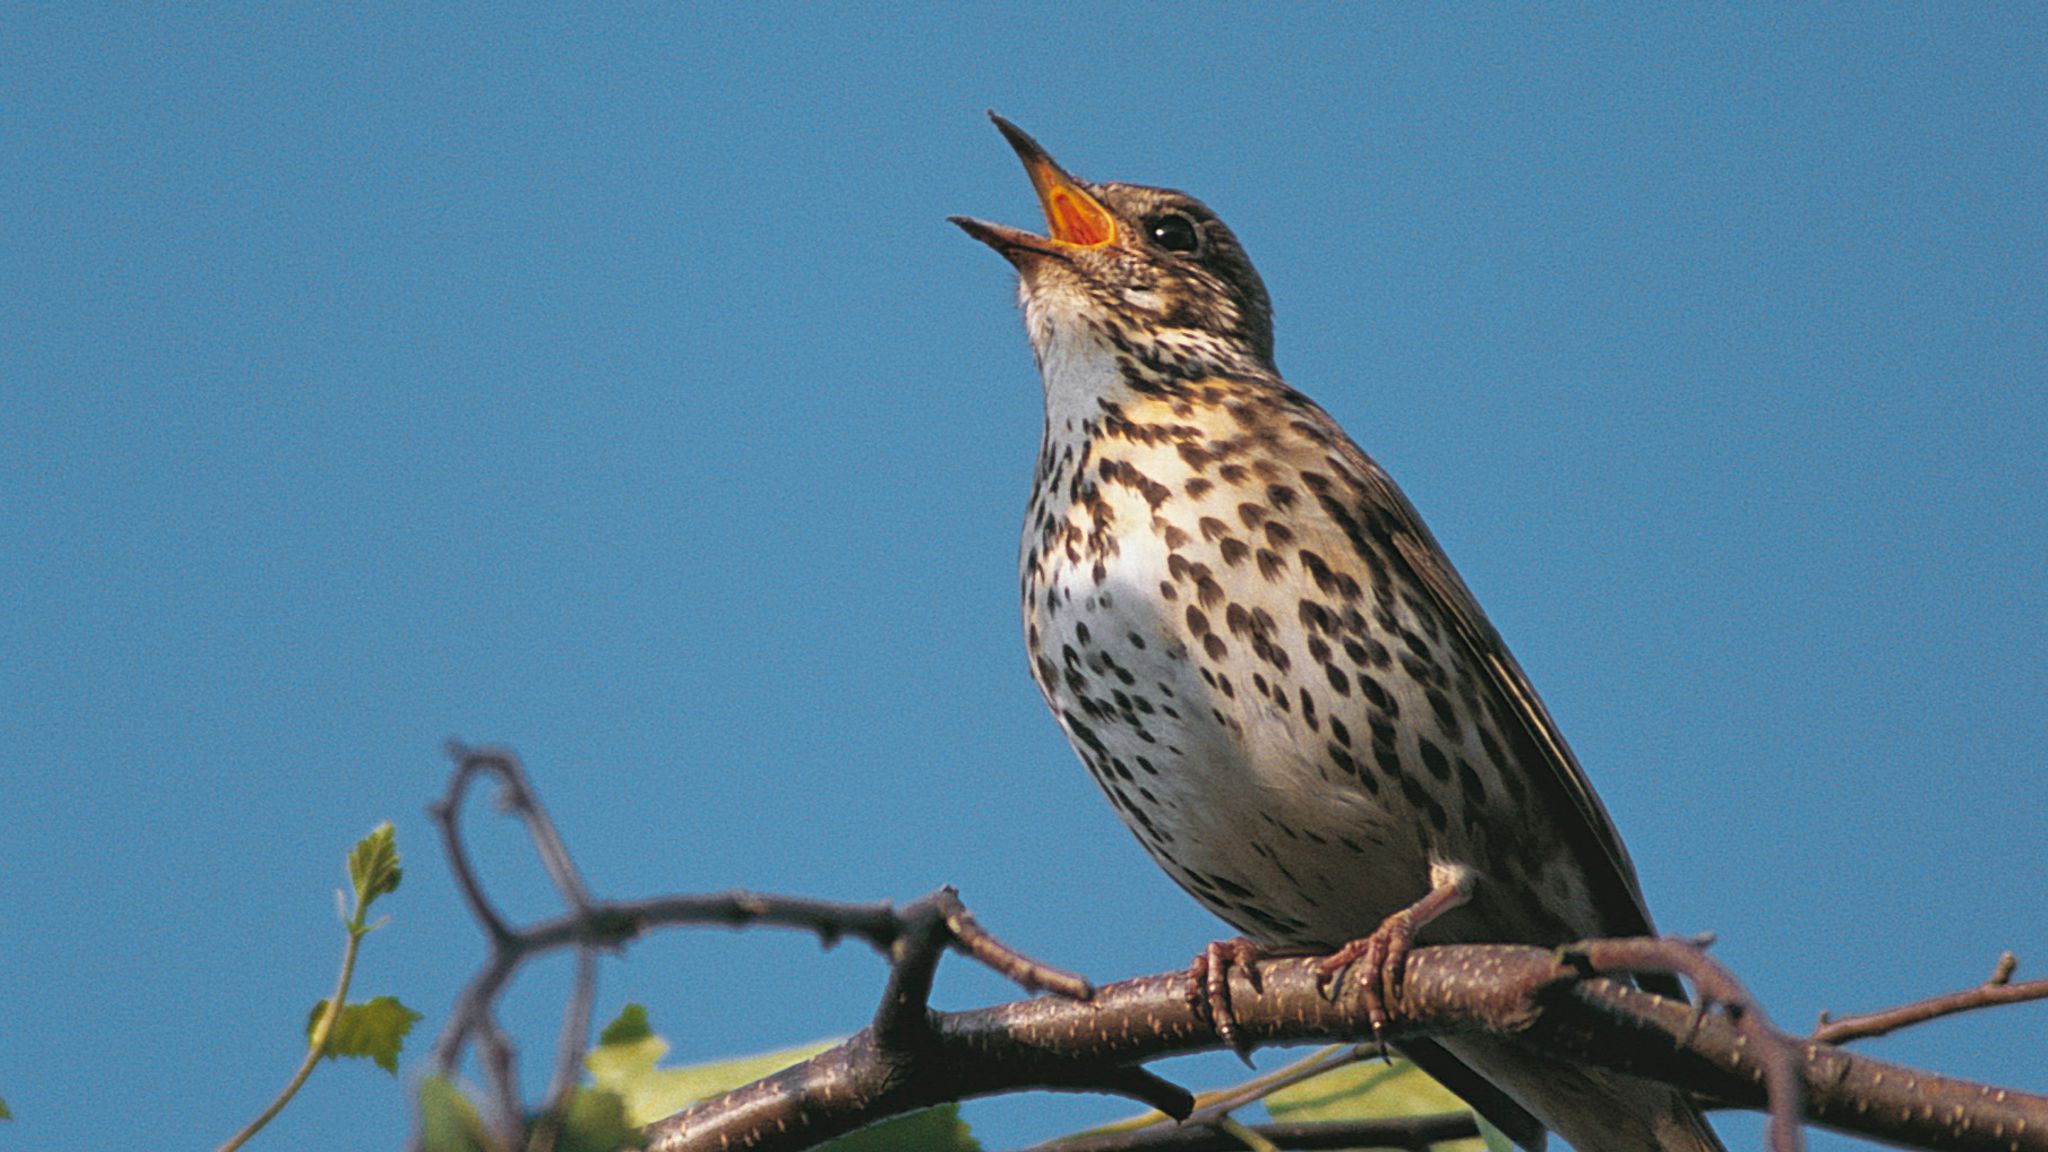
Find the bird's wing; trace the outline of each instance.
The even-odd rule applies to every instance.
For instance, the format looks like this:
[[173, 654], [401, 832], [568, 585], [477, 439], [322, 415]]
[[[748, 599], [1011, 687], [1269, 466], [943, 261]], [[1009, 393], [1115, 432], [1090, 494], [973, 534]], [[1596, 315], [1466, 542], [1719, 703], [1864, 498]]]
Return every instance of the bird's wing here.
[[[1534, 688], [1410, 502], [1387, 473], [1346, 438], [1341, 440], [1367, 489], [1367, 504], [1389, 510], [1384, 525], [1392, 550], [1448, 616], [1453, 631], [1487, 671], [1492, 687], [1517, 721], [1540, 768], [1537, 790], [1560, 799], [1558, 828], [1582, 866], [1604, 934], [1615, 936], [1651, 935], [1655, 932], [1632, 862], [1607, 811]], [[1644, 974], [1637, 982], [1654, 994], [1682, 1000], [1686, 997], [1678, 979], [1662, 974]]]
[[1360, 521], [1366, 530], [1384, 534], [1392, 552], [1444, 611], [1454, 633], [1486, 672], [1493, 688], [1521, 728], [1541, 778], [1533, 781], [1540, 792], [1562, 800], [1559, 829], [1584, 867], [1586, 878], [1599, 909], [1602, 931], [1614, 935], [1643, 935], [1653, 931], [1632, 863], [1605, 808], [1535, 690], [1407, 498], [1387, 473], [1339, 432], [1337, 438], [1364, 488]]

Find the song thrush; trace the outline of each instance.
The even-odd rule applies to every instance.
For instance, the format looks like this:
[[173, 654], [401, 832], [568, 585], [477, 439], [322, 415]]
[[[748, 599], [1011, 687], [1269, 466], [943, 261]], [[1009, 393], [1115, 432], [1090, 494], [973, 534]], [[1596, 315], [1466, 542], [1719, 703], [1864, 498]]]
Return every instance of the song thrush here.
[[[1601, 803], [1522, 671], [1402, 492], [1326, 413], [1277, 374], [1268, 293], [1233, 233], [1202, 203], [1175, 190], [1077, 181], [1020, 129], [995, 117], [1037, 189], [1049, 236], [962, 217], [953, 221], [1017, 267], [1026, 328], [1044, 381], [1045, 425], [1021, 548], [1021, 596], [1030, 664], [1044, 697], [1082, 760], [1147, 851], [1187, 891], [1262, 948], [1334, 953], [1326, 972], [1352, 964], [1374, 1000], [1394, 995], [1409, 942], [1558, 942], [1652, 932], [1632, 865]], [[1525, 1146], [1540, 1147], [1546, 1127], [1583, 1152], [1703, 1152], [1721, 1145], [1679, 1091], [1597, 1069], [1541, 1059], [1503, 1038], [1462, 1035], [1401, 1042], [1402, 1050]], [[1225, 1039], [1231, 1036], [1224, 968], [1252, 945], [1215, 945], [1194, 966]], [[1675, 982], [1644, 979], [1653, 990], [1680, 994]]]

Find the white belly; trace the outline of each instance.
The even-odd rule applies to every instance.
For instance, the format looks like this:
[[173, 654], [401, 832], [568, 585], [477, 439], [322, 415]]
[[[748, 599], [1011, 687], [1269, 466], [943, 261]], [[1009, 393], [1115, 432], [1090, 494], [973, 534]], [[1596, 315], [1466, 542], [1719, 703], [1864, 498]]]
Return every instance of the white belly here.
[[[1244, 642], [1232, 641], [1221, 661], [1192, 654], [1187, 609], [1203, 611], [1195, 582], [1171, 580], [1168, 547], [1161, 533], [1129, 528], [1155, 515], [1142, 499], [1105, 491], [1120, 530], [1111, 554], [1074, 559], [1058, 548], [1026, 559], [1026, 635], [1035, 637], [1033, 666], [1060, 724], [1128, 826], [1175, 880], [1237, 929], [1265, 943], [1330, 947], [1364, 934], [1427, 891], [1430, 853], [1401, 814], [1331, 766], [1326, 735], [1304, 726], [1297, 697]], [[1182, 544], [1178, 566], [1203, 555], [1197, 524], [1204, 506], [1183, 499], [1166, 512], [1197, 544]], [[1295, 666], [1306, 669], [1300, 623], [1273, 611], [1275, 642], [1296, 649]], [[1211, 604], [1215, 630], [1222, 632], [1227, 605]], [[1193, 563], [1223, 564], [1213, 553]]]

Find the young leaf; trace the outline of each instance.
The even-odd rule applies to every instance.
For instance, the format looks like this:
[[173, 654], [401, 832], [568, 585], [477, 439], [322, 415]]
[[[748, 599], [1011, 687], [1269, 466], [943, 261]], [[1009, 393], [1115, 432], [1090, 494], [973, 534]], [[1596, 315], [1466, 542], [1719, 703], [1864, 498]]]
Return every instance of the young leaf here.
[[475, 1107], [446, 1077], [429, 1075], [420, 1082], [418, 1099], [423, 1152], [495, 1152], [494, 1146]]
[[618, 1152], [637, 1143], [638, 1131], [625, 1120], [624, 1101], [615, 1093], [608, 1090], [587, 1088], [576, 1091], [571, 1098], [558, 1145], [559, 1152]]
[[[1408, 1061], [1398, 1060], [1391, 1063], [1369, 1062], [1350, 1064], [1274, 1093], [1264, 1101], [1268, 1112], [1276, 1121], [1312, 1121], [1368, 1119], [1470, 1111], [1469, 1106]], [[1481, 1120], [1482, 1139], [1457, 1141], [1437, 1146], [1449, 1152], [1477, 1152], [1480, 1148], [1501, 1152], [1512, 1146]]]
[[[581, 1095], [605, 1095], [622, 1103], [624, 1122], [637, 1129], [700, 1100], [726, 1092], [781, 1070], [838, 1043], [834, 1040], [727, 1060], [669, 1068], [657, 1066], [670, 1045], [651, 1030], [644, 1005], [632, 1003], [602, 1030], [598, 1044], [585, 1058], [596, 1086]], [[981, 1152], [955, 1105], [948, 1104], [889, 1120], [824, 1145], [831, 1152]], [[608, 1148], [578, 1145], [578, 1152], [609, 1152]], [[571, 1128], [576, 1122], [572, 1105]]]
[[402, 878], [401, 858], [395, 847], [395, 828], [386, 821], [356, 844], [350, 853], [348, 862], [350, 876], [358, 904], [359, 913], [365, 911], [378, 897], [397, 890]]
[[[422, 1016], [406, 1007], [394, 997], [381, 996], [364, 1003], [345, 1005], [336, 1021], [323, 1054], [326, 1058], [372, 1058], [378, 1066], [395, 1075], [404, 1037]], [[307, 1026], [309, 1040], [329, 1002], [324, 999], [313, 1007]]]
[[648, 1021], [645, 1006], [637, 1003], [627, 1003], [616, 1018], [602, 1030], [598, 1045], [627, 1045], [654, 1036]]
[[588, 1053], [585, 1060], [596, 1087], [614, 1092], [624, 1101], [627, 1122], [639, 1127], [671, 1114], [701, 1099], [728, 1091], [789, 1066], [838, 1043], [831, 1039], [808, 1045], [724, 1061], [665, 1068], [657, 1066], [669, 1049], [668, 1043], [649, 1029], [644, 1007], [632, 1003], [603, 1031], [599, 1044]]

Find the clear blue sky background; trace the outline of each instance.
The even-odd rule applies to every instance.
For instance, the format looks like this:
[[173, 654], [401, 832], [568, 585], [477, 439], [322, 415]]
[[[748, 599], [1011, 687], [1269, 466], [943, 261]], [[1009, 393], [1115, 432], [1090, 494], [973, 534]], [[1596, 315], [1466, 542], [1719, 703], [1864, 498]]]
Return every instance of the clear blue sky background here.
[[[339, 955], [331, 895], [349, 842], [392, 818], [411, 865], [359, 983], [425, 1011], [415, 1056], [482, 955], [421, 812], [445, 781], [444, 737], [516, 746], [596, 889], [618, 897], [742, 886], [846, 898], [910, 898], [949, 881], [1012, 943], [1106, 979], [1177, 966], [1220, 928], [1145, 861], [1044, 715], [1021, 658], [1013, 557], [1041, 417], [1007, 266], [943, 222], [949, 212], [1036, 224], [1029, 186], [981, 110], [1013, 116], [1082, 176], [1171, 184], [1201, 194], [1239, 230], [1277, 300], [1280, 364], [1403, 481], [1543, 691], [1628, 838], [1663, 927], [1708, 932], [1787, 1026], [1975, 982], [2005, 947], [2048, 974], [2048, 712], [2048, 19], [2036, 4], [1673, 10], [1327, 9], [1256, 19], [1220, 8], [693, 11], [50, 7], [0, 16], [0, 873], [0, 1082], [11, 1147], [210, 1146], [253, 1114], [285, 1078]], [[871, 953], [763, 932], [664, 937], [605, 967], [601, 1012], [639, 999], [688, 1059], [850, 1032], [869, 1013], [883, 970]], [[1938, 1069], [2048, 1090], [2047, 1007], [1932, 1025], [1870, 1049]], [[325, 1067], [263, 1147], [389, 1148], [409, 1126], [400, 1088], [365, 1066]], [[999, 1145], [1127, 1111], [1123, 1102], [1036, 1096], [974, 1112]], [[551, 1044], [565, 965], [521, 984], [506, 1012], [537, 1079]], [[476, 819], [492, 885], [520, 913], [550, 908], [517, 838]], [[953, 964], [940, 997], [956, 1007], [1008, 996], [1001, 984]]]

